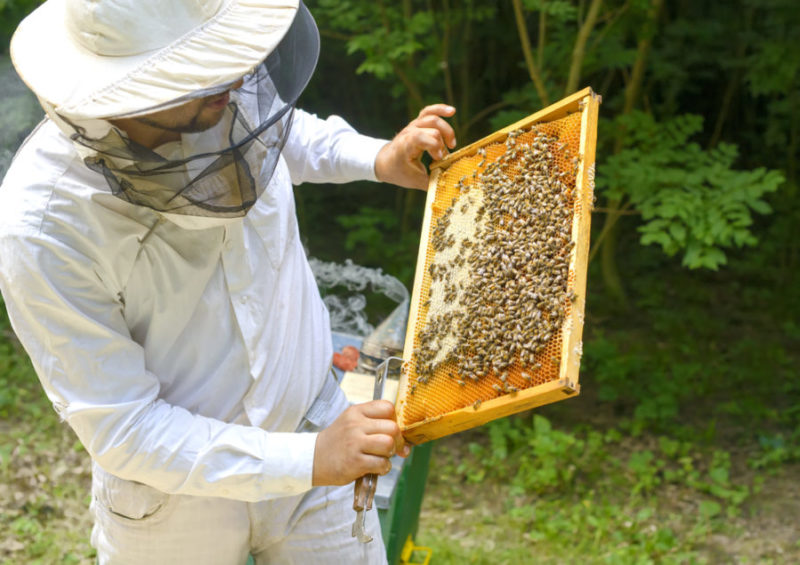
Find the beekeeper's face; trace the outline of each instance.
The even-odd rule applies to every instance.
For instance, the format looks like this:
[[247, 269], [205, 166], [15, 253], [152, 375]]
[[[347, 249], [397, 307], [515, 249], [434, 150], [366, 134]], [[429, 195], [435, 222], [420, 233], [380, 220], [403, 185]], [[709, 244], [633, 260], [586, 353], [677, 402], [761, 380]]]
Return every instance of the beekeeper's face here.
[[148, 126], [179, 134], [188, 133], [195, 133], [204, 131], [216, 125], [220, 120], [229, 101], [230, 91], [238, 88], [243, 84], [241, 79], [232, 85], [230, 89], [222, 93], [195, 99], [179, 106], [136, 117], [132, 119]]

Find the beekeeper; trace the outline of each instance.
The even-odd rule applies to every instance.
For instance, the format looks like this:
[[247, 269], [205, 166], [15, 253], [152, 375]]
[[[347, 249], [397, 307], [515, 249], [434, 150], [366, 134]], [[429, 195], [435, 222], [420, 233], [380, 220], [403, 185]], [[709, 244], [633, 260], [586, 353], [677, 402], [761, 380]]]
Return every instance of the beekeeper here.
[[[352, 537], [352, 480], [367, 473], [387, 473], [393, 453], [407, 454], [390, 402], [378, 401], [350, 407], [330, 372], [332, 353], [329, 319], [300, 243], [291, 184], [371, 179], [419, 189], [427, 186], [427, 172], [418, 157], [425, 151], [440, 159], [455, 142], [453, 131], [443, 118], [455, 111], [446, 105], [428, 106], [390, 142], [359, 135], [338, 116], [323, 120], [293, 108], [316, 65], [320, 41], [313, 18], [299, 0], [48, 0], [21, 23], [10, 44], [16, 71], [39, 98], [48, 115], [21, 147], [0, 189], [0, 286], [12, 324], [58, 414], [71, 426], [93, 459], [92, 537], [101, 564], [243, 564], [251, 553], [257, 563], [380, 563], [386, 560], [381, 540], [365, 545]], [[375, 512], [370, 512], [366, 527], [371, 536], [381, 535]]]

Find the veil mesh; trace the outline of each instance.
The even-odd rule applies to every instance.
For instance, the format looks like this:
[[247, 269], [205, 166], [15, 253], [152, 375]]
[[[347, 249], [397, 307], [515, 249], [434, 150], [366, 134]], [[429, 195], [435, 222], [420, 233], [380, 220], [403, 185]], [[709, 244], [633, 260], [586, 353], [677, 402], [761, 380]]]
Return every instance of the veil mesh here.
[[[93, 151], [83, 160], [89, 168], [103, 175], [114, 195], [132, 203], [164, 212], [196, 216], [243, 217], [268, 184], [290, 131], [295, 103], [311, 77], [319, 55], [319, 34], [312, 17], [301, 1], [296, 17], [282, 41], [253, 71], [244, 77], [241, 87], [230, 91], [230, 97], [219, 122], [203, 132], [181, 134], [181, 141], [150, 149], [134, 142], [114, 127], [101, 138], [90, 138], [83, 128], [62, 117], [75, 131], [70, 138]], [[174, 107], [193, 99], [221, 93], [231, 88], [231, 84], [195, 92], [192, 96], [139, 112], [137, 116]]]

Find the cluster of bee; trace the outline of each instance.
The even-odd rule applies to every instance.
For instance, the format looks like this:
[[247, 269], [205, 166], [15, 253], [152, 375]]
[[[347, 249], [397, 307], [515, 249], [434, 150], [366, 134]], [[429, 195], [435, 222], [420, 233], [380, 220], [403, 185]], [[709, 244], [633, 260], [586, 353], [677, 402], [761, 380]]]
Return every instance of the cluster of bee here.
[[[435, 256], [429, 266], [430, 292], [425, 303], [428, 314], [413, 355], [416, 383], [426, 384], [443, 364], [451, 364], [461, 386], [491, 375], [499, 379], [492, 385], [497, 394], [514, 393], [518, 389], [508, 381], [509, 370], [515, 363], [535, 373], [543, 362], [558, 363], [557, 357], [544, 361], [542, 351], [561, 330], [568, 304], [576, 298], [567, 288], [572, 237], [574, 183], [578, 160], [572, 158], [572, 170], [561, 170], [556, 166], [554, 153], [566, 151], [556, 138], [537, 131], [534, 125], [532, 142], [518, 144], [516, 138], [527, 130], [510, 132], [498, 157], [485, 166], [487, 155], [485, 147], [478, 150], [480, 161], [473, 174], [457, 181], [458, 195], [433, 227], [431, 241]], [[531, 382], [531, 375], [523, 370], [519, 373], [526, 382]]]

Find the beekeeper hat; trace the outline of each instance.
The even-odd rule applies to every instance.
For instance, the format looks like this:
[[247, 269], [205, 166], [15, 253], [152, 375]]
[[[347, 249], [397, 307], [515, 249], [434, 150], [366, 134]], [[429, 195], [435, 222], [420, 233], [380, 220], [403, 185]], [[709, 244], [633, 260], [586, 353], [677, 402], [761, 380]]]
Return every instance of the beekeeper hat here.
[[[280, 43], [296, 16], [310, 19], [310, 25], [292, 26], [293, 30], [317, 30], [310, 15], [298, 0], [48, 0], [20, 23], [10, 43], [11, 58], [21, 79], [59, 115], [77, 119], [120, 117], [168, 107], [199, 95], [207, 95], [232, 84], [263, 61]], [[310, 44], [311, 51], [318, 50], [317, 36], [294, 44]], [[293, 79], [305, 86], [313, 69]]]

